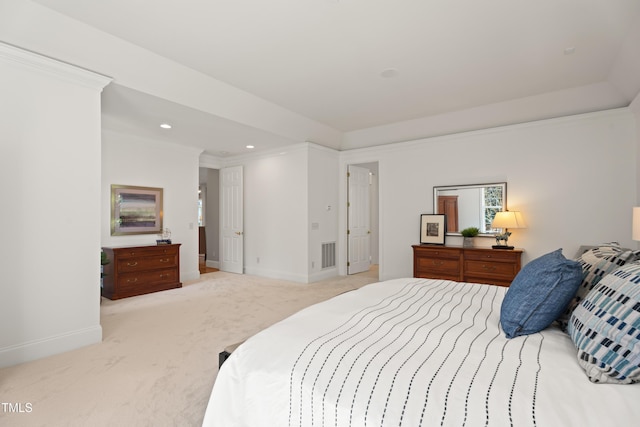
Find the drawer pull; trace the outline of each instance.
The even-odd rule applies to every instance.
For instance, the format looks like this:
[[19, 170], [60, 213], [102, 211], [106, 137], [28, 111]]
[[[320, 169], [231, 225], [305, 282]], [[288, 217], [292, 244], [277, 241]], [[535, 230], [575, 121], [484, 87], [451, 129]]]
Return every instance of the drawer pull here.
[[490, 271], [494, 271], [496, 270], [496, 266], [494, 266], [482, 265], [483, 269]]
[[164, 279], [169, 277], [169, 274], [161, 274], [159, 275], [160, 279]]
[[432, 263], [434, 265], [438, 265], [440, 266], [444, 264], [442, 261], [437, 261], [433, 260]]
[[127, 283], [134, 283], [138, 281], [138, 278], [135, 278], [131, 279], [127, 279]]
[[136, 262], [129, 262], [128, 261], [127, 266], [133, 267], [138, 265], [138, 264], [137, 260]]
[[159, 262], [162, 263], [166, 263], [170, 262], [170, 259], [168, 258], [164, 258], [166, 259], [160, 259]]

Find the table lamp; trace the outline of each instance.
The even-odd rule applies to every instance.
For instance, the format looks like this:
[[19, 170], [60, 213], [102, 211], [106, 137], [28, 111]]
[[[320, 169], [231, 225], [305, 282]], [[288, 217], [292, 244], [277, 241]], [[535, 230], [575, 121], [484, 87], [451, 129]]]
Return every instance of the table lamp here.
[[502, 211], [501, 212], [497, 212], [492, 222], [491, 226], [494, 230], [498, 228], [503, 230], [503, 234], [495, 234], [496, 244], [491, 247], [494, 249], [514, 249], [514, 247], [508, 245], [508, 239], [511, 234], [508, 229], [526, 228], [526, 225], [520, 211]]
[[640, 241], [640, 207], [635, 207], [633, 208], [632, 229], [632, 239], [638, 241]]

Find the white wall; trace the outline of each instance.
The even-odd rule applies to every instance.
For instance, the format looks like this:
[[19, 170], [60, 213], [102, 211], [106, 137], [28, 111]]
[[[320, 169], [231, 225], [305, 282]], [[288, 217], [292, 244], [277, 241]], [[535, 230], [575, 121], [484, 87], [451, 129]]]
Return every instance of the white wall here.
[[338, 225], [338, 214], [339, 210], [338, 201], [338, 152], [315, 145], [310, 145], [308, 150], [309, 156], [308, 162], [309, 166], [308, 175], [308, 218], [307, 231], [309, 235], [309, 255], [308, 266], [309, 281], [313, 282], [325, 278], [336, 276], [338, 272], [337, 267], [322, 269], [322, 254], [321, 249], [323, 243], [336, 242], [337, 249]]
[[182, 282], [199, 278], [198, 263], [198, 174], [200, 150], [156, 141], [151, 141], [128, 135], [103, 130], [101, 205], [102, 220], [100, 229], [102, 246], [116, 246], [146, 244], [155, 244], [156, 234], [117, 236], [110, 235], [110, 185], [115, 184], [163, 188], [163, 204], [164, 210], [163, 227], [170, 228], [172, 241], [180, 244], [180, 270]]
[[[210, 157], [201, 156], [200, 166], [215, 167], [226, 167], [242, 165], [244, 174], [244, 273], [305, 283], [337, 275], [337, 268], [321, 269], [321, 243], [336, 241], [338, 234], [337, 221], [338, 209], [338, 152], [312, 143], [300, 143], [269, 153], [241, 156], [226, 160], [217, 165]], [[317, 224], [316, 230], [312, 224]]]
[[[629, 109], [620, 109], [428, 139], [370, 149], [355, 150], [341, 154], [341, 171], [350, 163], [378, 160], [380, 165], [381, 264], [380, 277], [386, 279], [412, 275], [412, 245], [418, 241], [420, 213], [432, 213], [433, 186], [465, 183], [508, 182], [508, 209], [522, 211], [529, 228], [514, 231], [509, 242], [525, 249], [524, 263], [553, 249], [563, 248], [565, 255], [572, 256], [580, 245], [615, 240], [626, 246], [631, 245], [631, 208], [636, 202], [636, 153], [638, 142], [634, 118]], [[484, 247], [492, 244], [491, 238], [479, 241]], [[446, 243], [460, 243], [458, 238], [448, 238]], [[345, 193], [341, 191], [341, 201], [345, 201]]]
[[0, 186], [2, 197], [0, 216], [3, 243], [0, 247], [2, 282], [0, 286], [0, 368], [102, 341], [102, 330], [99, 323], [100, 179], [100, 92], [109, 79], [5, 45], [0, 43], [0, 133]]
[[301, 282], [308, 281], [308, 208], [307, 204], [308, 186], [308, 150], [305, 144], [290, 146], [285, 152], [238, 159], [244, 170], [244, 264], [246, 273]]

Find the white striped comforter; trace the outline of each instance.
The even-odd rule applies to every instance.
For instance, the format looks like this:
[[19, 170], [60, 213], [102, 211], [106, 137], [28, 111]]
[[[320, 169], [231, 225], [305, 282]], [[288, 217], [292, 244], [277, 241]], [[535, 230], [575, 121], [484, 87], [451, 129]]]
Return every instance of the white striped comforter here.
[[510, 426], [582, 426], [635, 425], [640, 415], [640, 385], [591, 384], [576, 362], [576, 350], [566, 334], [553, 328], [534, 335], [507, 340], [499, 325], [500, 305], [507, 289], [494, 286], [419, 279], [399, 279], [370, 285], [308, 308], [254, 336], [236, 350], [223, 366], [217, 378], [205, 416], [204, 425], [221, 427], [242, 426]]

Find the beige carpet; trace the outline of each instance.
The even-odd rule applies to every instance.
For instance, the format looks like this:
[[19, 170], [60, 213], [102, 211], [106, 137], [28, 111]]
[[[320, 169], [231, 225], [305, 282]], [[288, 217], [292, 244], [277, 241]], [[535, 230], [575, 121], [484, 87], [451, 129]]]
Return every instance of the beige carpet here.
[[0, 403], [21, 403], [25, 413], [7, 413], [0, 405], [0, 426], [200, 426], [217, 371], [218, 354], [226, 346], [239, 341], [307, 306], [346, 291], [377, 281], [377, 268], [372, 268], [369, 272], [310, 284], [302, 284], [220, 272], [203, 275], [199, 280], [184, 284], [183, 288], [115, 301], [103, 299], [101, 307], [102, 343], [43, 359], [0, 370]]

